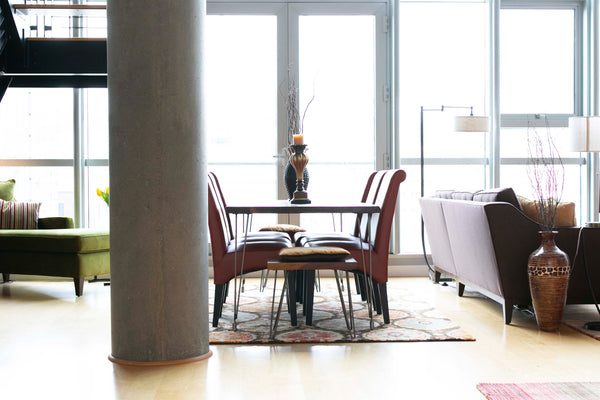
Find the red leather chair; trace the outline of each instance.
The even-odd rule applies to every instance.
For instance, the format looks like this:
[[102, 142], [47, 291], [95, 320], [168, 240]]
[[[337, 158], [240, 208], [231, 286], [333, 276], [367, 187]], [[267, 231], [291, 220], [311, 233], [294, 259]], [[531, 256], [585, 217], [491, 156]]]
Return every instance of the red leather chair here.
[[213, 314], [213, 326], [217, 327], [227, 293], [229, 281], [241, 273], [241, 263], [243, 247], [245, 243], [244, 264], [244, 273], [265, 269], [268, 259], [277, 259], [280, 249], [294, 246], [287, 234], [279, 232], [252, 232], [245, 241], [243, 235], [239, 235], [237, 242], [237, 272], [235, 267], [236, 247], [228, 215], [225, 209], [225, 204], [215, 175], [211, 173], [209, 177], [208, 214], [212, 253], [214, 274], [215, 294]]
[[[370, 269], [374, 289], [376, 310], [379, 314], [383, 313], [384, 323], [390, 323], [387, 294], [389, 246], [392, 223], [395, 211], [399, 187], [406, 177], [405, 170], [385, 170], [375, 172], [369, 177], [363, 196], [362, 202], [381, 206], [381, 212], [372, 216], [370, 224], [370, 241], [367, 241], [367, 230], [368, 218], [363, 215], [357, 219], [357, 227], [353, 233], [305, 233], [297, 235], [296, 246], [334, 246], [344, 248], [350, 251], [352, 257], [362, 264], [363, 256], [367, 267], [367, 273]], [[371, 248], [371, 266], [369, 266], [369, 248]], [[357, 271], [358, 276], [362, 275], [363, 271]]]

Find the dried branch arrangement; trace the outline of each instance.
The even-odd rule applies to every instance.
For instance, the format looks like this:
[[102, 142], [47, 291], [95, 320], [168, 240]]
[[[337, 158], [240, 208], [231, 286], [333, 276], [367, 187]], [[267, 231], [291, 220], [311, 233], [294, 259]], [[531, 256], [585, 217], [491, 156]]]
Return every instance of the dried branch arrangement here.
[[286, 104], [288, 123], [288, 142], [289, 144], [293, 143], [293, 135], [303, 134], [305, 116], [308, 109], [315, 97], [314, 94], [306, 106], [301, 116], [300, 117], [299, 102], [299, 93], [298, 88], [294, 79], [291, 76], [288, 80], [288, 87]]
[[555, 144], [554, 138], [551, 134], [547, 117], [545, 117], [545, 134], [540, 134], [534, 125], [530, 122], [528, 127], [527, 136], [529, 155], [527, 170], [528, 175], [536, 202], [536, 206], [542, 231], [552, 231], [555, 225], [555, 218], [558, 205], [562, 197], [564, 186], [564, 177], [565, 173], [563, 163]]

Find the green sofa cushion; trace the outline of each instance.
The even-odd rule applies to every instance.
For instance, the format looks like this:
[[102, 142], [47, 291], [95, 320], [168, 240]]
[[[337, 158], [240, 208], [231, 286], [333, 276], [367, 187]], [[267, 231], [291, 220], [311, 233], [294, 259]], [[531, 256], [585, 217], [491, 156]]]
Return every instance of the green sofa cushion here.
[[4, 181], [0, 181], [0, 199], [8, 201], [15, 201], [13, 194], [14, 192], [15, 180], [13, 179], [9, 179], [11, 180]]
[[91, 253], [105, 251], [109, 250], [109, 232], [105, 230], [79, 229], [39, 229], [35, 230], [0, 230], [0, 251], [5, 252], [35, 252], [58, 253]]

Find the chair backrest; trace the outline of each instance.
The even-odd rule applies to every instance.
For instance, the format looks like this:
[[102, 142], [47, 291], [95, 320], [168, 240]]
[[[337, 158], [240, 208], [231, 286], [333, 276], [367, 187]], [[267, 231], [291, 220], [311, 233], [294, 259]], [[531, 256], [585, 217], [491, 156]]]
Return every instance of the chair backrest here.
[[[395, 213], [397, 198], [400, 184], [406, 179], [406, 173], [402, 170], [384, 170], [376, 173], [369, 189], [369, 193], [366, 203], [377, 205], [381, 208], [381, 212], [377, 214], [373, 214], [369, 228], [370, 232], [370, 241], [375, 252], [388, 252], [392, 221]], [[361, 233], [363, 240], [367, 240], [367, 219], [364, 215], [361, 222]]]
[[225, 234], [232, 241], [234, 237], [233, 230], [230, 217], [226, 210], [226, 201], [221, 188], [220, 184], [216, 175], [214, 172], [209, 172], [208, 176], [209, 178], [209, 184], [213, 184], [212, 185], [216, 194], [217, 205], [219, 212], [221, 215], [221, 220]]
[[213, 260], [218, 260], [222, 258], [227, 251], [227, 247], [231, 239], [229, 235], [230, 227], [228, 224], [228, 216], [219, 190], [218, 183], [214, 178], [215, 178], [214, 174], [209, 174], [208, 185], [209, 192], [208, 197], [208, 217], [209, 229], [211, 240], [212, 252]]

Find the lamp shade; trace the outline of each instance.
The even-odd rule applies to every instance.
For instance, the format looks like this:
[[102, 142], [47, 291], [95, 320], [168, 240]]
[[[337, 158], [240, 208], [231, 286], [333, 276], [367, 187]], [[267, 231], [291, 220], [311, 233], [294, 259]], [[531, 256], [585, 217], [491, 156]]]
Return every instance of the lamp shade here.
[[600, 116], [589, 116], [583, 117], [579, 117], [569, 117], [569, 123], [571, 150], [577, 152], [600, 152]]
[[455, 116], [454, 119], [454, 131], [459, 132], [489, 132], [489, 117], [483, 116]]

